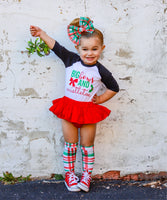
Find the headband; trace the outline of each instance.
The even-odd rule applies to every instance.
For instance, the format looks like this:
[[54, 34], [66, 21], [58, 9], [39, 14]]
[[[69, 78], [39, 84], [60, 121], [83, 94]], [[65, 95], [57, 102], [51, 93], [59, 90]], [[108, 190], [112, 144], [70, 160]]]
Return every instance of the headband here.
[[68, 33], [68, 35], [70, 39], [74, 44], [79, 45], [80, 43], [81, 34], [82, 32], [86, 32], [93, 33], [94, 31], [95, 30], [92, 22], [89, 18], [85, 17], [80, 17], [79, 23], [79, 27], [72, 25], [68, 25], [67, 29]]

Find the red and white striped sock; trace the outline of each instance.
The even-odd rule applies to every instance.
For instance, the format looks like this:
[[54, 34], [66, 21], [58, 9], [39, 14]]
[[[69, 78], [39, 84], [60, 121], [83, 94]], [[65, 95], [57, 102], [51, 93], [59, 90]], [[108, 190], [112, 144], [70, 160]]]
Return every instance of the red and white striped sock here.
[[93, 146], [87, 147], [81, 146], [82, 158], [82, 163], [83, 171], [87, 171], [91, 173], [92, 173], [95, 159], [94, 150], [94, 144]]
[[64, 167], [65, 172], [72, 171], [74, 171], [75, 163], [76, 159], [76, 155], [77, 151], [78, 143], [69, 143], [65, 142], [64, 147], [63, 157]]

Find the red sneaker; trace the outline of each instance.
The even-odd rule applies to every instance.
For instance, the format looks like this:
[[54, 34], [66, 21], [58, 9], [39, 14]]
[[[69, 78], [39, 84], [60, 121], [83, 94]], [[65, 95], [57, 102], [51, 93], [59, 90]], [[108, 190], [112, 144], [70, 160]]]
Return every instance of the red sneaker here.
[[78, 185], [79, 178], [73, 173], [75, 172], [70, 171], [66, 173], [65, 176], [65, 184], [68, 190], [71, 191], [76, 192], [80, 191], [80, 188], [76, 185]]
[[78, 184], [78, 187], [84, 191], [87, 192], [89, 191], [91, 179], [91, 173], [87, 172], [89, 171], [84, 171], [82, 175], [81, 180]]

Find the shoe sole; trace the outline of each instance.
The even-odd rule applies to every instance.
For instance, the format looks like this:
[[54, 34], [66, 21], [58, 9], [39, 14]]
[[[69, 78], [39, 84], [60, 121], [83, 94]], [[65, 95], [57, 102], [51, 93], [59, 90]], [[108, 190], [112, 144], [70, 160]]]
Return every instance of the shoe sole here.
[[77, 183], [79, 184], [77, 186], [82, 190], [86, 192], [89, 192], [89, 188], [88, 188], [81, 183]]
[[72, 192], [78, 192], [82, 189], [78, 188], [72, 188], [68, 186], [66, 182], [64, 182], [68, 190]]

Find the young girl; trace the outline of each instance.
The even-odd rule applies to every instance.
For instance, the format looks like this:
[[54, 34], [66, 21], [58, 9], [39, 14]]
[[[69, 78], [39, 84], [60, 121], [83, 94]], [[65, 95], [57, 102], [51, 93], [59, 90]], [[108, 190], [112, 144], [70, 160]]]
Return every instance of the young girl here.
[[[70, 25], [67, 27], [69, 39], [74, 43], [79, 55], [69, 51], [63, 47], [56, 41], [50, 37], [41, 29], [35, 26], [30, 26], [31, 36], [40, 37], [54, 52], [64, 63], [66, 70], [65, 92], [65, 96], [59, 99], [53, 100], [53, 104], [50, 109], [56, 116], [62, 119], [62, 128], [65, 141], [64, 151], [63, 155], [64, 169], [66, 173], [65, 176], [65, 184], [69, 191], [78, 191], [82, 190], [88, 192], [90, 187], [91, 175], [95, 158], [94, 153], [94, 142], [96, 131], [96, 123], [106, 118], [110, 114], [110, 110], [100, 104], [101, 104], [112, 98], [119, 90], [118, 84], [111, 74], [98, 60], [105, 47], [103, 43], [103, 35], [99, 30], [94, 28], [93, 23], [88, 17], [81, 17], [72, 21]], [[80, 129], [80, 146], [82, 154], [82, 166], [83, 170], [81, 180], [75, 175], [74, 165], [76, 160], [76, 156], [78, 144], [78, 129]], [[101, 95], [96, 95], [103, 83], [106, 87], [105, 92]]]

